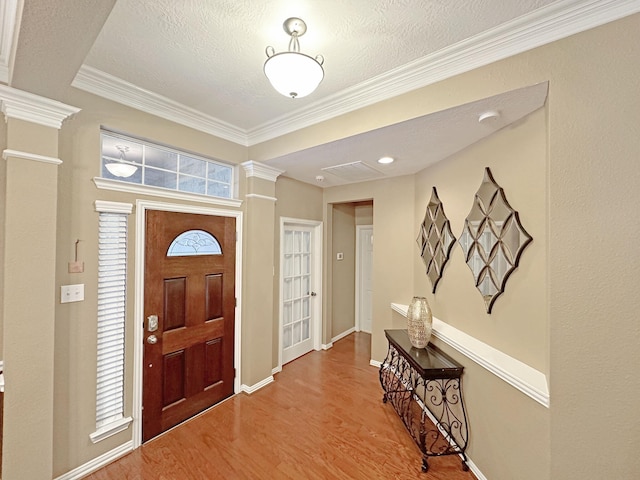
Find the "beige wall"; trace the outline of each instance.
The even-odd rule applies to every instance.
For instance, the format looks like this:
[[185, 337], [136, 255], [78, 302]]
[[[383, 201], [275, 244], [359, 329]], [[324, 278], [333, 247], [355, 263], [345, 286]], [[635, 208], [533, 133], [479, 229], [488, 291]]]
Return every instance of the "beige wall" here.
[[[640, 377], [626, 367], [640, 366], [640, 338], [638, 280], [640, 261], [636, 246], [640, 233], [640, 222], [633, 219], [640, 208], [640, 169], [637, 162], [640, 149], [640, 42], [636, 41], [640, 30], [640, 14], [568, 39], [562, 43], [562, 52], [553, 68], [549, 107], [550, 143], [549, 186], [550, 194], [549, 231], [549, 291], [551, 390], [552, 397], [551, 424], [552, 478], [637, 478], [640, 467], [639, 409]], [[607, 462], [593, 460], [602, 451]], [[536, 58], [536, 64], [542, 64], [543, 58]]]
[[277, 367], [279, 362], [280, 307], [279, 303], [280, 273], [280, 223], [282, 217], [303, 220], [322, 221], [322, 188], [304, 183], [281, 175], [276, 182], [276, 232], [274, 241], [275, 249], [274, 256], [275, 260], [273, 325], [272, 360], [272, 368]]
[[432, 294], [432, 286], [425, 272], [425, 266], [415, 247], [414, 266], [414, 293], [427, 297], [435, 316], [459, 329], [544, 373], [548, 373], [548, 315], [539, 305], [547, 305], [546, 277], [547, 273], [547, 221], [548, 199], [547, 176], [547, 137], [546, 110], [542, 108], [515, 124], [506, 128], [416, 175], [416, 214], [414, 220], [416, 238], [431, 195], [431, 187], [436, 186], [455, 237], [460, 238], [466, 218], [470, 211], [474, 196], [483, 180], [484, 168], [489, 167], [497, 183], [503, 188], [508, 202], [519, 213], [524, 229], [535, 239], [523, 252], [519, 266], [508, 278], [505, 291], [495, 302], [491, 314], [487, 314], [482, 296], [475, 286], [471, 271], [465, 262], [463, 251], [457, 241], [452, 250], [450, 261], [446, 264], [443, 277], [438, 284], [436, 294]]
[[370, 201], [367, 202], [360, 202], [355, 204], [355, 215], [356, 225], [373, 225], [373, 203]]
[[[4, 273], [4, 248], [5, 226], [6, 183], [6, 161], [0, 161], [0, 188], [0, 198], [2, 202], [0, 206], [0, 267]], [[6, 148], [6, 122], [0, 122], [0, 148], [3, 152]], [[3, 359], [3, 327], [4, 309], [0, 307], [0, 359]], [[3, 298], [4, 296], [4, 275], [0, 275], [0, 305], [4, 304]]]
[[[547, 225], [548, 196], [547, 179], [547, 132], [546, 111], [543, 107], [516, 124], [506, 128], [416, 175], [416, 209], [414, 221], [416, 237], [431, 195], [431, 187], [436, 186], [455, 237], [459, 238], [476, 192], [482, 183], [484, 167], [490, 167], [496, 182], [503, 188], [508, 202], [519, 213], [522, 224], [534, 240], [522, 254], [519, 266], [508, 279], [504, 294], [497, 299], [491, 314], [487, 314], [481, 294], [474, 286], [474, 281], [459, 244], [455, 244], [435, 294], [425, 272], [425, 267], [415, 248], [414, 265], [414, 293], [426, 297], [436, 317], [515, 358], [543, 372], [548, 373], [549, 332], [548, 327], [546, 280], [548, 260]], [[539, 479], [548, 476], [550, 451], [548, 446], [550, 421], [549, 411], [489, 372], [440, 342], [434, 341], [465, 365], [464, 388], [470, 425], [472, 429], [469, 455], [488, 479]], [[509, 455], [500, 455], [502, 449], [509, 449]]]

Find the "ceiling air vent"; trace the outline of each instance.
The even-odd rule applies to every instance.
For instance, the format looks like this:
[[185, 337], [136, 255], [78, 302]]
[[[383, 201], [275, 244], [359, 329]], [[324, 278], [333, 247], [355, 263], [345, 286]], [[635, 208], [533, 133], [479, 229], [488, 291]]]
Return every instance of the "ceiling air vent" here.
[[360, 161], [348, 163], [329, 167], [321, 168], [325, 172], [334, 175], [344, 180], [354, 182], [370, 180], [381, 178], [385, 176], [383, 173]]

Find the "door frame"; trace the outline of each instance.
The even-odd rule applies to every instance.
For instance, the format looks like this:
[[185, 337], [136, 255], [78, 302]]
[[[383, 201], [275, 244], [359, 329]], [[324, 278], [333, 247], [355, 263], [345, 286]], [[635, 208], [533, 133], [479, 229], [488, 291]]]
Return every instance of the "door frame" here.
[[232, 217], [236, 219], [236, 234], [235, 293], [237, 301], [235, 312], [234, 351], [234, 367], [236, 371], [236, 376], [234, 380], [234, 392], [239, 393], [241, 386], [241, 333], [242, 253], [242, 220], [243, 216], [242, 211], [198, 206], [197, 205], [177, 204], [137, 199], [136, 205], [135, 257], [134, 298], [134, 346], [133, 369], [133, 425], [133, 449], [138, 448], [142, 443], [142, 414], [144, 341], [144, 282], [146, 235], [146, 210], [157, 210], [189, 214], [199, 214], [224, 217]]
[[279, 255], [278, 260], [279, 265], [278, 298], [278, 364], [274, 371], [276, 373], [282, 371], [283, 361], [283, 340], [282, 336], [283, 326], [283, 291], [282, 287], [284, 266], [282, 261], [283, 253], [283, 245], [284, 231], [286, 226], [294, 226], [311, 227], [313, 230], [313, 254], [314, 258], [313, 267], [313, 283], [316, 294], [315, 300], [312, 307], [312, 315], [316, 320], [312, 330], [313, 337], [313, 348], [317, 351], [321, 349], [322, 337], [322, 326], [323, 322], [322, 313], [322, 282], [323, 276], [322, 272], [323, 232], [323, 222], [319, 221], [293, 218], [289, 217], [280, 217]]
[[373, 236], [373, 225], [356, 225], [356, 239], [355, 280], [355, 290], [356, 294], [355, 303], [355, 331], [360, 332], [361, 330], [361, 321], [360, 317], [362, 297], [361, 293], [362, 281], [361, 283], [362, 265], [361, 258], [362, 250], [360, 244], [362, 232], [364, 230], [371, 230]]

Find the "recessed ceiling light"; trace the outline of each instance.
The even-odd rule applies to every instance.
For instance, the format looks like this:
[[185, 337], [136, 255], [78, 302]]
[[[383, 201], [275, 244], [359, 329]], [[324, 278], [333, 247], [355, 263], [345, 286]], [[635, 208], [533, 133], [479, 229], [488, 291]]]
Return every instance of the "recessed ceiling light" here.
[[392, 157], [387, 156], [383, 157], [382, 157], [376, 161], [380, 164], [390, 164], [394, 162], [396, 160]]

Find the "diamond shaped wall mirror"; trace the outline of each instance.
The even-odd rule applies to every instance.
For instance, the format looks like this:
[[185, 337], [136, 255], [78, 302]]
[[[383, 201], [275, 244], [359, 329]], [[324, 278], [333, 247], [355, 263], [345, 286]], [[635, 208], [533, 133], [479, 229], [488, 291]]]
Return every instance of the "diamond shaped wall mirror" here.
[[476, 286], [483, 296], [487, 313], [491, 313], [493, 305], [498, 297], [503, 293], [507, 279], [516, 268], [523, 250], [532, 240], [520, 222], [518, 212], [512, 209], [507, 200], [503, 190], [495, 181], [488, 166], [485, 170], [483, 182], [475, 195], [473, 205], [469, 214], [465, 220], [464, 228], [459, 240], [465, 256], [465, 260], [472, 272]]
[[432, 285], [432, 293], [435, 293], [437, 285], [441, 277], [445, 265], [449, 259], [450, 253], [452, 248], [455, 243], [455, 238], [451, 231], [449, 221], [444, 212], [443, 206], [439, 198], [435, 187], [433, 187], [431, 197], [427, 207], [424, 219], [420, 227], [420, 232], [417, 239], [420, 254], [426, 267], [426, 273]]

